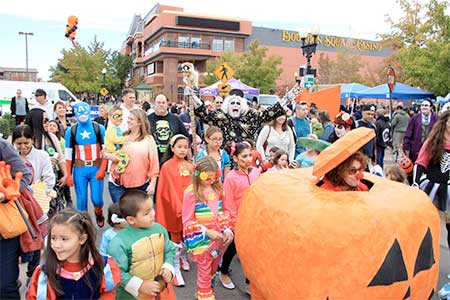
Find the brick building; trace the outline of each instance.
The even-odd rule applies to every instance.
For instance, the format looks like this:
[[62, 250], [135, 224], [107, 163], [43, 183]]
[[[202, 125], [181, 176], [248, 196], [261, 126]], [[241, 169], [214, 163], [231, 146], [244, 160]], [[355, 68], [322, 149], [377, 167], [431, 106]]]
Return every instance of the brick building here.
[[18, 68], [0, 67], [0, 80], [24, 81], [31, 81], [36, 82], [37, 80], [38, 69], [29, 68], [28, 71], [28, 77], [26, 68]]
[[[260, 27], [253, 27], [251, 21], [225, 17], [210, 16], [185, 12], [183, 8], [156, 4], [144, 18], [138, 15], [134, 16], [126, 38], [122, 46], [121, 52], [132, 56], [133, 60], [133, 69], [130, 75], [143, 78], [144, 82], [152, 87], [150, 96], [162, 92], [172, 101], [182, 94], [183, 86], [181, 74], [178, 74], [178, 64], [184, 62], [192, 62], [201, 75], [206, 73], [206, 62], [210, 59], [223, 55], [225, 51], [240, 53], [245, 51], [251, 41], [258, 39], [262, 45], [268, 48], [268, 55], [276, 54], [282, 57], [282, 66], [283, 72], [277, 81], [278, 85], [289, 84], [293, 82], [295, 73], [307, 60], [302, 56], [300, 47], [301, 43], [298, 33], [285, 30]], [[383, 49], [380, 43], [373, 41], [344, 38], [319, 34], [317, 51], [311, 62], [313, 66], [317, 68], [317, 61], [320, 53], [326, 53], [331, 58], [335, 58], [339, 50], [344, 48], [353, 49], [361, 58], [362, 63], [366, 65], [379, 64], [389, 53], [388, 49]]]

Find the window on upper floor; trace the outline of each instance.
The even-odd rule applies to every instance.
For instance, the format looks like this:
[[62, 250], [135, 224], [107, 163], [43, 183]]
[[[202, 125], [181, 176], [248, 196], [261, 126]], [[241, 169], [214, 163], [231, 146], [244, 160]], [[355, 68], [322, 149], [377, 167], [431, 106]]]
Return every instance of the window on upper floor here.
[[199, 37], [191, 37], [191, 47], [194, 48], [200, 48], [201, 40], [201, 38]]
[[213, 41], [212, 46], [212, 50], [215, 51], [222, 52], [223, 50], [223, 40], [220, 38], [214, 38]]
[[227, 51], [234, 52], [235, 50], [234, 40], [225, 40], [224, 43], [224, 51]]
[[189, 46], [189, 37], [187, 36], [181, 36], [181, 34], [178, 38], [179, 47], [184, 48], [188, 48]]

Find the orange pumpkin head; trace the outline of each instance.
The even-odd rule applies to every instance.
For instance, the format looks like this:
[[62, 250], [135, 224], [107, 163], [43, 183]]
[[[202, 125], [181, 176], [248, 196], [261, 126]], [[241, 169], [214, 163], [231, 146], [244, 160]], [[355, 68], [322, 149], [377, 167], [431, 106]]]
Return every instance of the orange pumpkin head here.
[[424, 192], [365, 172], [363, 181], [371, 188], [368, 192], [335, 192], [320, 188], [320, 178], [353, 153], [373, 137], [370, 129], [362, 128], [351, 131], [321, 153], [313, 169], [285, 170], [262, 175], [249, 189], [240, 206], [235, 235], [238, 253], [245, 273], [251, 283], [252, 299], [280, 300], [289, 299], [397, 299], [430, 299], [436, 288], [439, 264], [440, 221], [436, 210]]
[[402, 169], [408, 174], [412, 172], [413, 170], [414, 165], [411, 160], [407, 157], [406, 156], [402, 156], [398, 161], [398, 166]]

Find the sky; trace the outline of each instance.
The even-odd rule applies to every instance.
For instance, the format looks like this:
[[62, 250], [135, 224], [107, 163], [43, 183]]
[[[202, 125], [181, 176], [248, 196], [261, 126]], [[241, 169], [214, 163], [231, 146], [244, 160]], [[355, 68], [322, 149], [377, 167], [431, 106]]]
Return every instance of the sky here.
[[[47, 81], [50, 74], [49, 67], [56, 65], [58, 58], [62, 58], [61, 49], [73, 47], [71, 42], [63, 36], [68, 15], [78, 16], [79, 23], [76, 40], [83, 46], [88, 46], [96, 35], [98, 41], [103, 41], [106, 49], [119, 50], [126, 36], [134, 14], [144, 17], [158, 1], [141, 0], [121, 1], [88, 0], [66, 1], [42, 0], [0, 0], [0, 67], [26, 67], [25, 37], [17, 32], [31, 32], [35, 35], [28, 37], [28, 68], [36, 68], [39, 72], [38, 76]], [[386, 21], [386, 14], [395, 20], [403, 14], [395, 0], [378, 0], [374, 1], [362, 0], [299, 0], [256, 1], [230, 0], [225, 1], [209, 0], [161, 0], [160, 4], [182, 7], [185, 12], [250, 20], [254, 26], [259, 26], [297, 31], [301, 28], [309, 29], [316, 24], [320, 26], [320, 33], [324, 34], [373, 40], [377, 40], [377, 34], [389, 31], [389, 25]]]

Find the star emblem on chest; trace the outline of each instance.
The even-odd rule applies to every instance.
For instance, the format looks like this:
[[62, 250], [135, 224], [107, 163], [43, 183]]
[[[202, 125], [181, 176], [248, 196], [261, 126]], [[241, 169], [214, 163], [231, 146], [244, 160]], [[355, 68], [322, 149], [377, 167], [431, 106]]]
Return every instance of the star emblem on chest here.
[[80, 133], [81, 136], [83, 140], [85, 139], [89, 139], [90, 137], [91, 132], [89, 132], [85, 129], [84, 131]]

